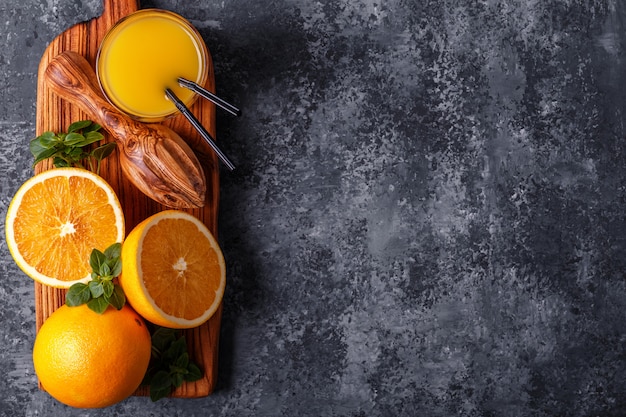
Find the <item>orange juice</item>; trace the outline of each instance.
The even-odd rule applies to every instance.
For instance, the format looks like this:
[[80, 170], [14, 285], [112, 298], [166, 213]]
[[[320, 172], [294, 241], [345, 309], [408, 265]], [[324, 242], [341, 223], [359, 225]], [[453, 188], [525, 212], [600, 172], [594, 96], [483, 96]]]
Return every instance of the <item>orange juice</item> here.
[[168, 86], [188, 106], [196, 99], [195, 93], [179, 86], [177, 80], [179, 76], [203, 85], [207, 78], [207, 60], [208, 52], [202, 38], [194, 27], [179, 15], [168, 11], [153, 9], [145, 9], [134, 13], [119, 21], [105, 36], [99, 49], [96, 66], [99, 82], [108, 100], [120, 110], [139, 120], [148, 122], [159, 121], [176, 112], [176, 106], [166, 98], [165, 91]]

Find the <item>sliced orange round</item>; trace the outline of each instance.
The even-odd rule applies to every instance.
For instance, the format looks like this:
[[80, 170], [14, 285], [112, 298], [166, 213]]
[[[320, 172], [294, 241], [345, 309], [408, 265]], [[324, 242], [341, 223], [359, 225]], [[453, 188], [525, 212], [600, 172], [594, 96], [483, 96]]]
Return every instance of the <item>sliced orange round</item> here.
[[148, 218], [136, 226], [128, 235], [122, 246], [122, 273], [119, 280], [128, 301], [135, 310], [146, 319], [155, 324], [171, 328], [189, 328], [196, 327], [207, 321], [218, 308], [223, 297], [225, 286], [225, 264], [222, 252], [216, 240], [207, 227], [198, 219], [192, 215], [180, 210], [165, 210]]
[[85, 282], [91, 279], [90, 256], [93, 249], [103, 251], [112, 244], [123, 241], [125, 230], [122, 208], [114, 191], [103, 178], [90, 171], [78, 168], [55, 168], [33, 176], [21, 186], [11, 201], [7, 213], [5, 227], [7, 245], [17, 265], [29, 276], [40, 283], [59, 288], [68, 288], [76, 282]]

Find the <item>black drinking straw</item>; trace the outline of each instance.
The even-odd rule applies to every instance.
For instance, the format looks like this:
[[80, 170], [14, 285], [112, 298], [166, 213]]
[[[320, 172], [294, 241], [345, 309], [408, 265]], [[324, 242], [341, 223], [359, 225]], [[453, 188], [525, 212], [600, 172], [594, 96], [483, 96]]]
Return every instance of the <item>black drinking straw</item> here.
[[209, 91], [205, 89], [199, 85], [191, 81], [181, 77], [178, 79], [179, 85], [192, 91], [212, 102], [223, 109], [235, 116], [241, 115], [241, 111], [236, 107], [230, 104]]
[[219, 148], [216, 144], [214, 140], [193, 114], [175, 94], [170, 88], [166, 88], [165, 92], [167, 97], [174, 103], [176, 107], [190, 122], [201, 135], [228, 169], [232, 171], [236, 168], [233, 163], [228, 158]]

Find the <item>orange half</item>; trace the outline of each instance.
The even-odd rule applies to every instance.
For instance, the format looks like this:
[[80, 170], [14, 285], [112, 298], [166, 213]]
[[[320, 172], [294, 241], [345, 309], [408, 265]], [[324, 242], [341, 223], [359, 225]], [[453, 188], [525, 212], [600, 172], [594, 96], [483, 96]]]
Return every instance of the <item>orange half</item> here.
[[165, 210], [150, 217], [135, 227], [129, 234], [122, 247], [122, 274], [119, 280], [129, 302], [137, 312], [152, 323], [171, 328], [189, 328], [196, 327], [208, 320], [218, 308], [223, 297], [225, 286], [225, 264], [222, 252], [216, 240], [206, 226], [198, 219], [192, 215], [179, 210]]

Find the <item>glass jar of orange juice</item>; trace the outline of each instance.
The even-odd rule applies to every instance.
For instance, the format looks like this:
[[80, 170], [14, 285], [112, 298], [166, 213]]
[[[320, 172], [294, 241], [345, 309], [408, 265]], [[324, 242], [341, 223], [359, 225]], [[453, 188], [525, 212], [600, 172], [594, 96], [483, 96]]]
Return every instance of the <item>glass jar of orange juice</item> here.
[[158, 122], [177, 112], [175, 104], [166, 98], [165, 91], [169, 87], [185, 105], [190, 106], [197, 97], [191, 90], [179, 86], [177, 79], [182, 77], [203, 86], [208, 76], [208, 53], [205, 43], [198, 32], [187, 20], [175, 13], [158, 9], [144, 9], [133, 13], [117, 22], [104, 37], [98, 52], [96, 66], [98, 80], [106, 97], [114, 106], [135, 119], [145, 122]]

